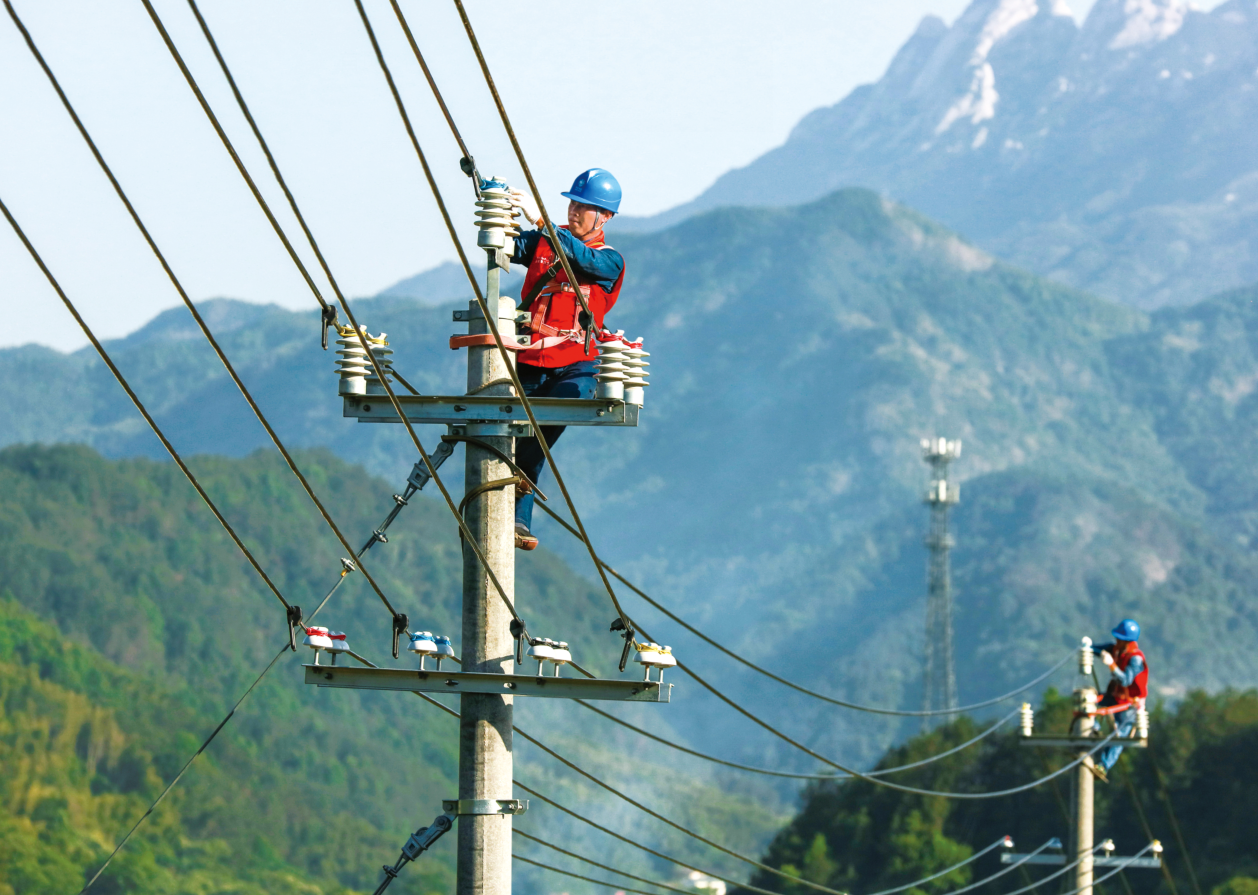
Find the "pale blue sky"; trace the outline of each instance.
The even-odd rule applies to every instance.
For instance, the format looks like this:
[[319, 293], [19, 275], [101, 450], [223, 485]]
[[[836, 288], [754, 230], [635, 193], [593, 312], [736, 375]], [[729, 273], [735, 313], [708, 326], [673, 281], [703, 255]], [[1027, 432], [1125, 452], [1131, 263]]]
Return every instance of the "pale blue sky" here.
[[[625, 212], [651, 214], [693, 197], [720, 175], [780, 143], [802, 115], [877, 77], [925, 13], [953, 21], [965, 0], [804, 0], [780, 3], [620, 0], [591, 4], [537, 0], [527, 5], [471, 0], [467, 4], [531, 165], [553, 210], [563, 212], [558, 194], [578, 171], [597, 164], [615, 172], [625, 186]], [[202, 0], [202, 9], [348, 295], [365, 295], [454, 256], [350, 0]], [[268, 227], [170, 59], [138, 0], [17, 0], [15, 5], [194, 299], [223, 295], [308, 309], [314, 302]], [[92, 325], [103, 337], [123, 336], [177, 300], [8, 20], [0, 16], [0, 192]], [[450, 2], [403, 0], [402, 4], [483, 172], [522, 182]], [[66, 350], [86, 343], [6, 225], [0, 228], [0, 298], [6, 324], [0, 346], [36, 341]], [[365, 0], [421, 136], [467, 238], [472, 239], [470, 189], [457, 168], [457, 153], [385, 0]], [[183, 0], [156, 0], [156, 6], [276, 210], [284, 206]]]

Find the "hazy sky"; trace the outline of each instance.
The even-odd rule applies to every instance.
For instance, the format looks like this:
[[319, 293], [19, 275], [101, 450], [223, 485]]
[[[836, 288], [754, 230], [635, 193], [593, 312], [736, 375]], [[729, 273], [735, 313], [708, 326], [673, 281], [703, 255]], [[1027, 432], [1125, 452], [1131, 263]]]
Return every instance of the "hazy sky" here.
[[[782, 142], [800, 116], [877, 77], [925, 13], [955, 20], [966, 0], [806, 0], [769, 4], [730, 0], [611, 0], [595, 4], [540, 0], [527, 4], [467, 0], [469, 10], [529, 161], [552, 211], [561, 215], [566, 203], [557, 195], [577, 172], [594, 165], [614, 171], [625, 188], [624, 212], [648, 215], [694, 197], [720, 175]], [[366, 295], [455, 256], [350, 0], [202, 0], [201, 7], [343, 288], [351, 296]], [[263, 218], [177, 70], [139, 0], [15, 0], [15, 6], [194, 300], [220, 295], [310, 309], [315, 302]], [[99, 335], [116, 338], [179, 302], [7, 17], [0, 15], [0, 193]], [[523, 184], [451, 2], [401, 0], [404, 10], [482, 171]], [[470, 184], [457, 169], [458, 153], [385, 0], [365, 1], [447, 199], [468, 240], [474, 239]], [[67, 350], [86, 342], [6, 225], [0, 225], [0, 346], [35, 341]], [[294, 241], [299, 236], [184, 0], [155, 0], [158, 11]]]

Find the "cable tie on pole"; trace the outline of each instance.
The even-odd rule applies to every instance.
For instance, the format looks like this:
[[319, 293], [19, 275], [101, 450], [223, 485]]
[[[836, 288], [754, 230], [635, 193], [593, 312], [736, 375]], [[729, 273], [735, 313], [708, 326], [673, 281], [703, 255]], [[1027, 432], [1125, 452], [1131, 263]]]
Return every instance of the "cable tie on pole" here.
[[289, 640], [288, 646], [291, 651], [296, 651], [295, 635], [294, 630], [297, 626], [302, 624], [302, 615], [301, 608], [296, 605], [289, 605], [286, 610]]
[[392, 655], [394, 659], [399, 658], [399, 637], [407, 633], [409, 622], [407, 614], [403, 613], [395, 613], [392, 620]]

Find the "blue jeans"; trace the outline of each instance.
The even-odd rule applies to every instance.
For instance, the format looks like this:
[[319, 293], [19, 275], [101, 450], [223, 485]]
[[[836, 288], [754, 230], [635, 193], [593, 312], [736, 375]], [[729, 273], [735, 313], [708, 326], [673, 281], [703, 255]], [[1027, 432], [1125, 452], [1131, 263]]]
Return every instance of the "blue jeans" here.
[[[596, 383], [594, 376], [596, 365], [595, 361], [581, 361], [564, 367], [544, 368], [522, 363], [518, 364], [518, 373], [526, 395], [530, 397], [544, 397], [590, 399], [595, 395]], [[516, 448], [516, 464], [536, 483], [545, 465], [545, 457], [536, 437], [517, 439]], [[515, 522], [531, 528], [534, 494], [516, 497]], [[566, 427], [562, 426], [543, 426], [542, 433], [552, 448]]]
[[[1113, 716], [1117, 729], [1118, 738], [1124, 738], [1130, 736], [1137, 719], [1137, 712], [1134, 707]], [[1112, 745], [1101, 751], [1099, 763], [1107, 773], [1115, 765], [1123, 751], [1123, 745]], [[1101, 706], [1117, 704], [1115, 700], [1107, 696], [1100, 701]]]

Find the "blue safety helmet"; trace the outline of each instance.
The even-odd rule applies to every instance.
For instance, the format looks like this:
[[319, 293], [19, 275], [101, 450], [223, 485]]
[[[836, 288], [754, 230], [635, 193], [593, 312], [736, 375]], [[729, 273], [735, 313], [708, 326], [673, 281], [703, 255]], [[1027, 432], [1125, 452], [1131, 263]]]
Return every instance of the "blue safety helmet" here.
[[1114, 627], [1111, 633], [1117, 640], [1128, 641], [1138, 641], [1140, 634], [1140, 626], [1135, 620], [1128, 618], [1121, 621]]
[[570, 191], [560, 194], [565, 198], [614, 213], [618, 212], [622, 196], [622, 190], [617, 180], [611, 173], [599, 168], [592, 168], [579, 175], [574, 181]]

